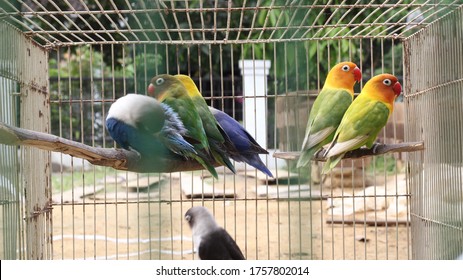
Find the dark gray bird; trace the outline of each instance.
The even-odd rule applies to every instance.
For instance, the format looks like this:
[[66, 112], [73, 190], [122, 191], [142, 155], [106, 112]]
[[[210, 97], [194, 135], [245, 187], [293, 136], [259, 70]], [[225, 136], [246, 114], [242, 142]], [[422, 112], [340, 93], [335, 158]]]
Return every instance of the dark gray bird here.
[[195, 250], [201, 260], [244, 260], [245, 258], [240, 249], [236, 243], [226, 230], [219, 226], [217, 224], [213, 216], [206, 207], [196, 206], [189, 209], [185, 214], [185, 218], [189, 225], [192, 231]]

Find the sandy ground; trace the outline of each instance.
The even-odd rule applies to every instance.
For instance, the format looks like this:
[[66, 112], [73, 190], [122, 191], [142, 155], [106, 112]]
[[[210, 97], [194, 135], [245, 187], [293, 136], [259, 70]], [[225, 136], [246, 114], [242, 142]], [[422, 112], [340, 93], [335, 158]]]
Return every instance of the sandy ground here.
[[[266, 184], [255, 178], [242, 176], [227, 175], [214, 182], [210, 178], [204, 181], [208, 184], [202, 187], [212, 186], [216, 192], [235, 193], [236, 197], [227, 199], [219, 198], [197, 199], [187, 198], [182, 191], [179, 176], [171, 176], [163, 179], [161, 183], [155, 183], [156, 178], [152, 179], [150, 188], [142, 188], [141, 178], [137, 177], [138, 187], [128, 187], [127, 180], [123, 180], [116, 185], [110, 185], [110, 178], [106, 182], [106, 188], [95, 186], [86, 187], [86, 196], [82, 199], [77, 198], [79, 191], [75, 189], [74, 204], [66, 203], [60, 204], [61, 199], [69, 201], [66, 193], [55, 195], [55, 204], [53, 214], [53, 245], [54, 259], [194, 259], [191, 231], [183, 218], [184, 213], [193, 205], [204, 205], [213, 212], [218, 222], [234, 237], [247, 259], [410, 259], [410, 231], [409, 226], [397, 223], [398, 218], [389, 217], [389, 224], [368, 225], [364, 221], [373, 219], [384, 220], [384, 210], [356, 215], [360, 217], [352, 224], [352, 216], [345, 216], [344, 223], [334, 224], [326, 222], [331, 220], [326, 198], [321, 200], [319, 195], [332, 196], [339, 194], [339, 189], [322, 189], [314, 187], [308, 192], [299, 192], [299, 198], [287, 199], [269, 198], [258, 195], [262, 190], [262, 186], [270, 194], [276, 187], [265, 188]], [[279, 190], [289, 190], [288, 185], [280, 185]], [[98, 191], [96, 196], [91, 190]], [[343, 190], [347, 193], [353, 190]]]

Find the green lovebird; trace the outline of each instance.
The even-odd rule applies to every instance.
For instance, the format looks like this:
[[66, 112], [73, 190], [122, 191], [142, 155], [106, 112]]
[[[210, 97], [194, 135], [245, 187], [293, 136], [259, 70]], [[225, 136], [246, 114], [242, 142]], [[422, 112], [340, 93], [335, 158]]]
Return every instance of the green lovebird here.
[[168, 105], [178, 114], [186, 130], [185, 135], [182, 135], [187, 141], [193, 145], [198, 154], [191, 154], [190, 157], [196, 160], [216, 178], [218, 178], [218, 175], [208, 155], [211, 154], [210, 147], [204, 127], [199, 113], [196, 108], [192, 99], [188, 94], [187, 90], [180, 80], [173, 76], [166, 74], [162, 74], [152, 78], [148, 87], [148, 94], [159, 101]]
[[230, 141], [224, 132], [211, 112], [205, 100], [199, 91], [193, 80], [189, 76], [180, 74], [173, 76], [180, 80], [187, 90], [188, 94], [191, 98], [200, 116], [209, 144], [211, 148], [212, 155], [217, 162], [223, 165], [228, 167], [233, 173], [237, 173], [233, 165], [228, 157], [225, 152], [226, 148], [225, 141]]
[[369, 148], [373, 147], [378, 134], [386, 124], [392, 112], [395, 99], [400, 95], [402, 88], [396, 77], [389, 74], [380, 74], [370, 79], [364, 86], [361, 92], [348, 108], [343, 117], [340, 124], [335, 133], [334, 137], [325, 154], [327, 161], [324, 166], [322, 172], [326, 173], [336, 166], [343, 157], [346, 152], [357, 149], [365, 145]]
[[354, 94], [353, 88], [356, 82], [360, 81], [362, 76], [360, 70], [355, 63], [349, 62], [342, 62], [335, 65], [328, 74], [322, 89], [316, 99], [311, 109], [301, 150], [301, 154], [297, 163], [297, 167], [303, 167], [308, 165], [315, 153], [324, 145], [330, 143], [339, 124], [346, 110], [352, 102]]

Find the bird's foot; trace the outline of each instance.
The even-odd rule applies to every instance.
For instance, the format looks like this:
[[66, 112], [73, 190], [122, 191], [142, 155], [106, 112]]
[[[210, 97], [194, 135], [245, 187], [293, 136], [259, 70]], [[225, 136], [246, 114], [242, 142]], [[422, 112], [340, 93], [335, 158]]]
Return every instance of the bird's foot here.
[[375, 142], [372, 147], [373, 154], [374, 153], [376, 153], [377, 148], [382, 144], [379, 142]]

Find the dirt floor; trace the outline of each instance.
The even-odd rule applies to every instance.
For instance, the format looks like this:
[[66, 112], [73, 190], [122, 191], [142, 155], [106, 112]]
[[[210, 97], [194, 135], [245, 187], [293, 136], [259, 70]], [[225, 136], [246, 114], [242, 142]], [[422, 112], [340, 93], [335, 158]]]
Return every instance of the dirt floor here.
[[[253, 176], [221, 176], [219, 182], [206, 179], [198, 186], [205, 193], [236, 195], [225, 199], [220, 198], [187, 198], [191, 183], [197, 188], [199, 175], [192, 178], [190, 172], [166, 176], [142, 177], [132, 174], [109, 177], [95, 185], [55, 194], [53, 214], [53, 245], [54, 259], [194, 259], [191, 231], [182, 216], [193, 205], [204, 205], [212, 211], [217, 220], [236, 240], [247, 259], [410, 259], [410, 229], [400, 216], [388, 215], [386, 210], [360, 212], [356, 214], [349, 214], [345, 208], [332, 219], [336, 207], [328, 208], [328, 203], [335, 205], [334, 200], [328, 199], [343, 194], [352, 194], [357, 190], [347, 189], [314, 187], [310, 189], [302, 184], [268, 184]], [[357, 209], [361, 204], [365, 209], [366, 204], [357, 202]], [[380, 199], [374, 203], [379, 205], [384, 198]], [[349, 200], [341, 202], [346, 206]], [[256, 175], [254, 170], [248, 174]]]

